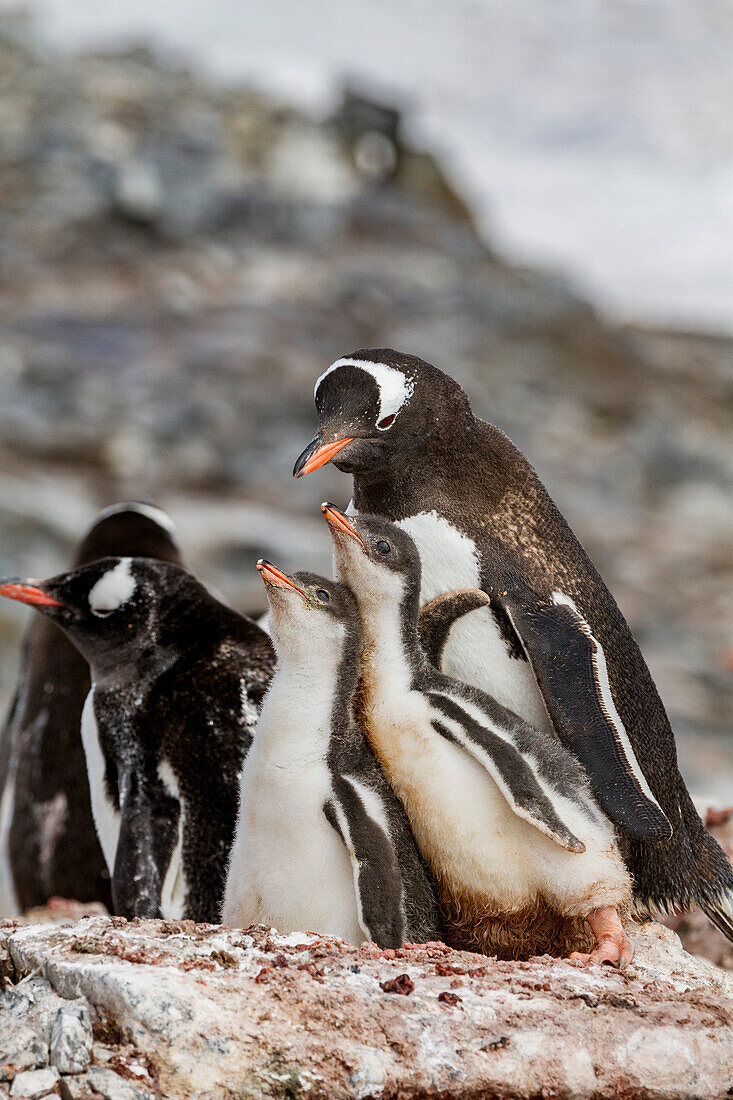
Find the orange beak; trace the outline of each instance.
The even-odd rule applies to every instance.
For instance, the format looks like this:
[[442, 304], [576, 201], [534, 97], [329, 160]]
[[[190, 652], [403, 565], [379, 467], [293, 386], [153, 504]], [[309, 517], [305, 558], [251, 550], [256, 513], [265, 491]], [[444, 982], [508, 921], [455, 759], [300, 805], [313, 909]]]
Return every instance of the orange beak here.
[[295, 591], [304, 598], [306, 598], [305, 592], [298, 586], [283, 572], [268, 561], [264, 559], [260, 559], [257, 563], [257, 568], [264, 583], [268, 586], [276, 587]]
[[321, 467], [330, 461], [356, 437], [349, 437], [326, 444], [320, 444], [317, 437], [301, 454], [296, 462], [293, 473], [296, 478], [303, 476]]
[[7, 598], [33, 606], [53, 606], [60, 607], [64, 606], [61, 602], [51, 597], [41, 589], [31, 585], [20, 583], [5, 583], [0, 586], [0, 595]]
[[328, 502], [324, 502], [321, 506], [322, 513], [332, 530], [344, 532], [352, 537], [360, 544], [363, 549], [366, 549], [364, 542], [345, 514], [333, 505]]

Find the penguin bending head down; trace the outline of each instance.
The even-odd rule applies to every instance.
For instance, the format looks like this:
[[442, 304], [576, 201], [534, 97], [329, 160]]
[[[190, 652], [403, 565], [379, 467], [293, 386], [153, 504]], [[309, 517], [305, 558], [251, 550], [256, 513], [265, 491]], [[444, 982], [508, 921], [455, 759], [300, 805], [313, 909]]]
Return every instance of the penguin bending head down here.
[[634, 905], [638, 913], [698, 906], [733, 940], [733, 869], [719, 845], [705, 830], [679, 772], [672, 730], [644, 659], [614, 599], [528, 461], [499, 429], [473, 415], [467, 395], [453, 378], [420, 359], [388, 349], [364, 349], [334, 363], [315, 383], [315, 402], [320, 424], [318, 434], [296, 461], [294, 474], [301, 477], [329, 461], [353, 476], [352, 514], [372, 514], [399, 525], [416, 543], [422, 563], [421, 604], [453, 590], [481, 588], [490, 598], [490, 606], [460, 618], [447, 636], [443, 666], [448, 673], [481, 688], [530, 723], [556, 735], [584, 767], [601, 808], [618, 828], [625, 859], [634, 879]]
[[383, 948], [399, 948], [405, 941], [422, 942], [438, 938], [439, 914], [432, 881], [417, 849], [405, 815], [354, 718], [354, 700], [359, 676], [360, 644], [359, 614], [353, 595], [344, 585], [307, 572], [288, 576], [267, 561], [257, 563], [267, 592], [271, 627], [278, 665], [257, 724], [253, 745], [243, 766], [237, 831], [231, 857], [222, 916], [226, 925], [245, 927], [253, 923], [273, 925], [283, 932], [311, 930], [357, 943], [370, 939]]
[[[406, 810], [419, 848], [438, 881], [448, 939], [457, 946], [512, 958], [525, 958], [546, 952], [564, 955], [576, 948], [575, 957], [625, 966], [634, 955], [618, 916], [631, 898], [631, 881], [616, 844], [613, 827], [599, 809], [578, 761], [551, 736], [528, 725], [485, 693], [436, 670], [429, 663], [418, 638], [420, 559], [412, 538], [396, 527], [374, 518], [349, 519], [331, 504], [322, 507], [333, 535], [338, 574], [357, 597], [364, 636], [361, 694], [361, 719], [375, 753]], [[596, 939], [591, 952], [577, 952], [587, 936], [586, 920]]]
[[[66, 636], [47, 616], [34, 616], [24, 637], [17, 691], [5, 728], [0, 733], [0, 916], [14, 916], [55, 896], [86, 902], [99, 901], [111, 910], [110, 879], [93, 820], [81, 730], [81, 715], [90, 687], [89, 665]], [[132, 501], [113, 504], [100, 513], [76, 549], [73, 568], [110, 555], [142, 556], [181, 563], [173, 522], [163, 510], [149, 503]]]
[[82, 734], [95, 824], [112, 880], [112, 898], [115, 914], [127, 917], [187, 918], [215, 923], [219, 917], [229, 851], [235, 828], [240, 768], [274, 664], [269, 638], [257, 625], [216, 601], [196, 579], [177, 565], [149, 558], [106, 558], [43, 582], [10, 582], [0, 585], [0, 594], [36, 607], [66, 633], [90, 665], [92, 684], [82, 715]]

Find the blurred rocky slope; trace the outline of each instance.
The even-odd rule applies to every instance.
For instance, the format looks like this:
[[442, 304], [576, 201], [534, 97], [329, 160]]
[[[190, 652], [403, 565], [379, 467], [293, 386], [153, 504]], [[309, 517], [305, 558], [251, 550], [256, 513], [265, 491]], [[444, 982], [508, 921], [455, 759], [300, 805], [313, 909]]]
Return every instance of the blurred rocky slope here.
[[[423, 356], [455, 375], [470, 392], [477, 412], [502, 426], [531, 459], [611, 586], [640, 642], [671, 714], [693, 782], [724, 795], [731, 769], [731, 670], [733, 490], [733, 341], [674, 333], [610, 328], [557, 277], [509, 265], [484, 247], [448, 175], [431, 157], [403, 146], [398, 113], [347, 95], [335, 118], [319, 123], [245, 90], [212, 88], [188, 71], [158, 62], [146, 52], [60, 59], [39, 53], [22, 18], [0, 21], [0, 573], [42, 575], [59, 570], [97, 507], [119, 497], [152, 496], [173, 512], [191, 565], [241, 609], [263, 604], [253, 562], [263, 553], [286, 566], [329, 568], [329, 546], [316, 506], [323, 497], [346, 501], [349, 483], [333, 469], [297, 484], [289, 477], [293, 460], [313, 433], [312, 384], [329, 361], [360, 346], [394, 346]], [[22, 609], [0, 608], [0, 688], [5, 700], [15, 672]]]

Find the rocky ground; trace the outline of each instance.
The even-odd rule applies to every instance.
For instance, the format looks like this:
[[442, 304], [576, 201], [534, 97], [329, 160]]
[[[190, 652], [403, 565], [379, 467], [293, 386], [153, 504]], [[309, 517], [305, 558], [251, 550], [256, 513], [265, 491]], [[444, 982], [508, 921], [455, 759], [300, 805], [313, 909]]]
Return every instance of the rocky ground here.
[[283, 936], [259, 927], [242, 932], [184, 922], [149, 921], [129, 924], [119, 918], [94, 918], [66, 926], [0, 927], [0, 952], [10, 985], [0, 1003], [0, 1095], [38, 1097], [60, 1091], [63, 1098], [104, 1097], [108, 1100], [199, 1097], [362, 1098], [491, 1097], [514, 1098], [721, 1098], [733, 1087], [733, 978], [685, 953], [673, 932], [651, 923], [633, 932], [637, 957], [626, 973], [546, 958], [507, 964], [431, 944], [384, 952], [369, 944], [359, 948], [303, 933]]
[[[38, 1098], [59, 1093], [64, 1100], [151, 1100], [155, 1097], [278, 1098], [453, 1098], [490, 1097], [554, 1100], [592, 1098], [720, 1098], [733, 1088], [733, 973], [733, 948], [700, 913], [673, 920], [685, 948], [671, 929], [652, 923], [630, 929], [637, 956], [626, 973], [546, 957], [512, 964], [430, 943], [382, 953], [373, 945], [353, 946], [305, 932], [284, 936], [262, 927], [241, 931], [186, 922], [130, 922], [100, 914], [100, 908], [57, 900], [46, 909], [29, 913], [23, 922], [0, 922], [0, 972], [6, 984], [0, 999], [0, 1096]], [[733, 854], [733, 816], [712, 811], [708, 819], [717, 838]]]

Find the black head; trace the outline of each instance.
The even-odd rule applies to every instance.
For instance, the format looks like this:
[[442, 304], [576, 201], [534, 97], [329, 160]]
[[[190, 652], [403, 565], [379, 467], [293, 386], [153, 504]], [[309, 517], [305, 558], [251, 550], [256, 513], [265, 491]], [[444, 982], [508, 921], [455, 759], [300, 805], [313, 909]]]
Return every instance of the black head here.
[[314, 397], [319, 420], [319, 433], [297, 459], [293, 476], [302, 476], [331, 461], [343, 472], [374, 476], [393, 463], [403, 463], [417, 449], [441, 448], [460, 414], [470, 409], [467, 396], [456, 382], [438, 369], [415, 357], [388, 349], [364, 349], [335, 362], [316, 382]]
[[256, 565], [266, 589], [271, 614], [270, 627], [275, 647], [280, 657], [289, 655], [309, 663], [325, 650], [341, 653], [346, 645], [358, 644], [359, 616], [355, 598], [346, 585], [310, 572], [299, 572], [289, 575], [262, 558]]
[[44, 581], [8, 581], [0, 586], [0, 595], [28, 604], [43, 613], [64, 631], [89, 663], [94, 673], [103, 675], [144, 659], [152, 663], [167, 650], [179, 644], [185, 646], [186, 638], [177, 639], [173, 624], [184, 619], [198, 599], [208, 599], [206, 592], [191, 575], [175, 564], [151, 559], [123, 557], [108, 557]]
[[324, 503], [322, 509], [334, 541], [335, 557], [338, 574], [352, 589], [360, 604], [391, 602], [402, 607], [407, 615], [417, 618], [421, 578], [421, 567], [419, 553], [413, 539], [400, 528], [377, 517], [366, 516], [348, 517], [332, 504]]
[[92, 526], [78, 547], [74, 562], [74, 566], [80, 566], [99, 559], [117, 555], [132, 557], [154, 558], [181, 564], [181, 556], [174, 525], [166, 513], [151, 502], [140, 502], [131, 501], [116, 503], [104, 509], [96, 518]]

